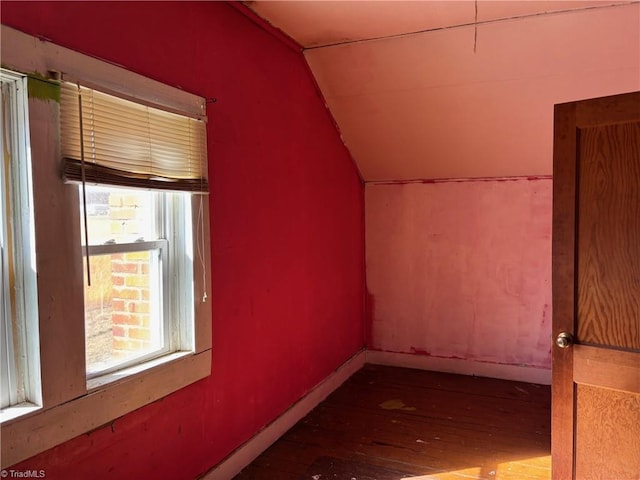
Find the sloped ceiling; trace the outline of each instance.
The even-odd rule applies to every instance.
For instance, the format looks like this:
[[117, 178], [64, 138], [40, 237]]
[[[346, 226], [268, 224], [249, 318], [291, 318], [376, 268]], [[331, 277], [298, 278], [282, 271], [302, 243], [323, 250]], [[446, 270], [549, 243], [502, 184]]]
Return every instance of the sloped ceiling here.
[[443, 178], [543, 176], [552, 174], [553, 104], [640, 89], [640, 1], [473, 1], [261, 1], [244, 3], [255, 13], [299, 43], [357, 165], [365, 181], [406, 181]]

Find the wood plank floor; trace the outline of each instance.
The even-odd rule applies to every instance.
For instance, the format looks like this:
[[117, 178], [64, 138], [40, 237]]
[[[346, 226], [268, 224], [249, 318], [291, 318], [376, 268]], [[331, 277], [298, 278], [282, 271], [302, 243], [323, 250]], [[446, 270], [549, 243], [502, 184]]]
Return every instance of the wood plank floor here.
[[383, 366], [366, 365], [236, 477], [235, 480], [451, 480], [469, 479], [550, 480], [550, 387], [523, 383]]

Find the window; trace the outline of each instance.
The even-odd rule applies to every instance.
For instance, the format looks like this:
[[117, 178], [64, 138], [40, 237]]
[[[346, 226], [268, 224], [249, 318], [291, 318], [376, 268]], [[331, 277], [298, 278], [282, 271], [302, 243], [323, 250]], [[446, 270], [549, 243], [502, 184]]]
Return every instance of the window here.
[[[97, 428], [211, 374], [211, 307], [206, 295], [210, 281], [207, 165], [205, 143], [205, 99], [132, 73], [121, 68], [29, 36], [2, 25], [2, 65], [22, 73], [8, 79], [3, 70], [3, 111], [5, 106], [5, 84], [17, 86], [23, 104], [21, 124], [4, 111], [2, 131], [21, 132], [21, 161], [2, 162], [2, 209], [0, 289], [3, 309], [12, 309], [13, 320], [3, 323], [2, 354], [13, 348], [2, 360], [2, 386], [18, 377], [24, 386], [14, 389], [18, 396], [3, 402], [0, 423], [2, 437], [1, 468], [5, 468], [81, 434]], [[31, 405], [26, 411], [20, 399]]]
[[38, 357], [37, 343], [29, 340], [37, 340], [37, 313], [34, 260], [32, 203], [30, 171], [30, 159], [28, 153], [28, 132], [26, 82], [24, 75], [1, 69], [2, 94], [1, 139], [3, 160], [0, 164], [0, 209], [2, 213], [0, 228], [0, 294], [1, 360], [0, 364], [1, 382], [0, 388], [2, 408], [31, 403], [40, 404]]
[[192, 222], [188, 191], [204, 194], [208, 188], [204, 170], [206, 155], [204, 122], [199, 119], [166, 111], [68, 82], [61, 84], [60, 121], [64, 177], [67, 181], [79, 183], [85, 280], [84, 299], [86, 377], [95, 378], [176, 351], [191, 351], [193, 347], [193, 283], [187, 280], [192, 277]]
[[95, 378], [175, 351], [192, 351], [194, 347], [193, 328], [193, 252], [192, 217], [190, 195], [180, 192], [165, 192], [86, 185], [85, 196], [80, 188], [81, 224], [86, 217], [89, 242], [82, 236], [84, 283], [85, 353], [87, 378]]

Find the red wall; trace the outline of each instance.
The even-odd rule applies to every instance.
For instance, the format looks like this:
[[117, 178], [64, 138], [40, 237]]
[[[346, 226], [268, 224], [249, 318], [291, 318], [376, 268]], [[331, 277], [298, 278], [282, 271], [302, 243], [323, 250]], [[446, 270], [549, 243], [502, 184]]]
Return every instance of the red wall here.
[[46, 469], [47, 479], [190, 479], [212, 467], [274, 418], [363, 346], [363, 191], [355, 169], [316, 90], [302, 56], [254, 24], [229, 5], [216, 2], [26, 3], [2, 2], [2, 23], [73, 49], [120, 64], [136, 72], [205, 97], [216, 97], [219, 102], [209, 107], [208, 142], [210, 164], [212, 243], [213, 372], [211, 377], [119, 419], [109, 426], [93, 431], [26, 461], [15, 468]]

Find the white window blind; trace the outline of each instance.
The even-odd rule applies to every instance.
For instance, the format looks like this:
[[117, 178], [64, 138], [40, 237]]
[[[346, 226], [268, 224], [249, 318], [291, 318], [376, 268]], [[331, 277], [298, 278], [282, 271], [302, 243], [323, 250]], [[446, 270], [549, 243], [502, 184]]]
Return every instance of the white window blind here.
[[[66, 181], [80, 182], [84, 179], [86, 183], [208, 193], [206, 149], [206, 130], [204, 121], [113, 96], [84, 86], [63, 82], [61, 86], [61, 147], [64, 160], [63, 176]], [[80, 115], [82, 115], [82, 136], [80, 130]], [[84, 159], [82, 155], [81, 141], [84, 145]], [[80, 105], [79, 94], [82, 100]]]

